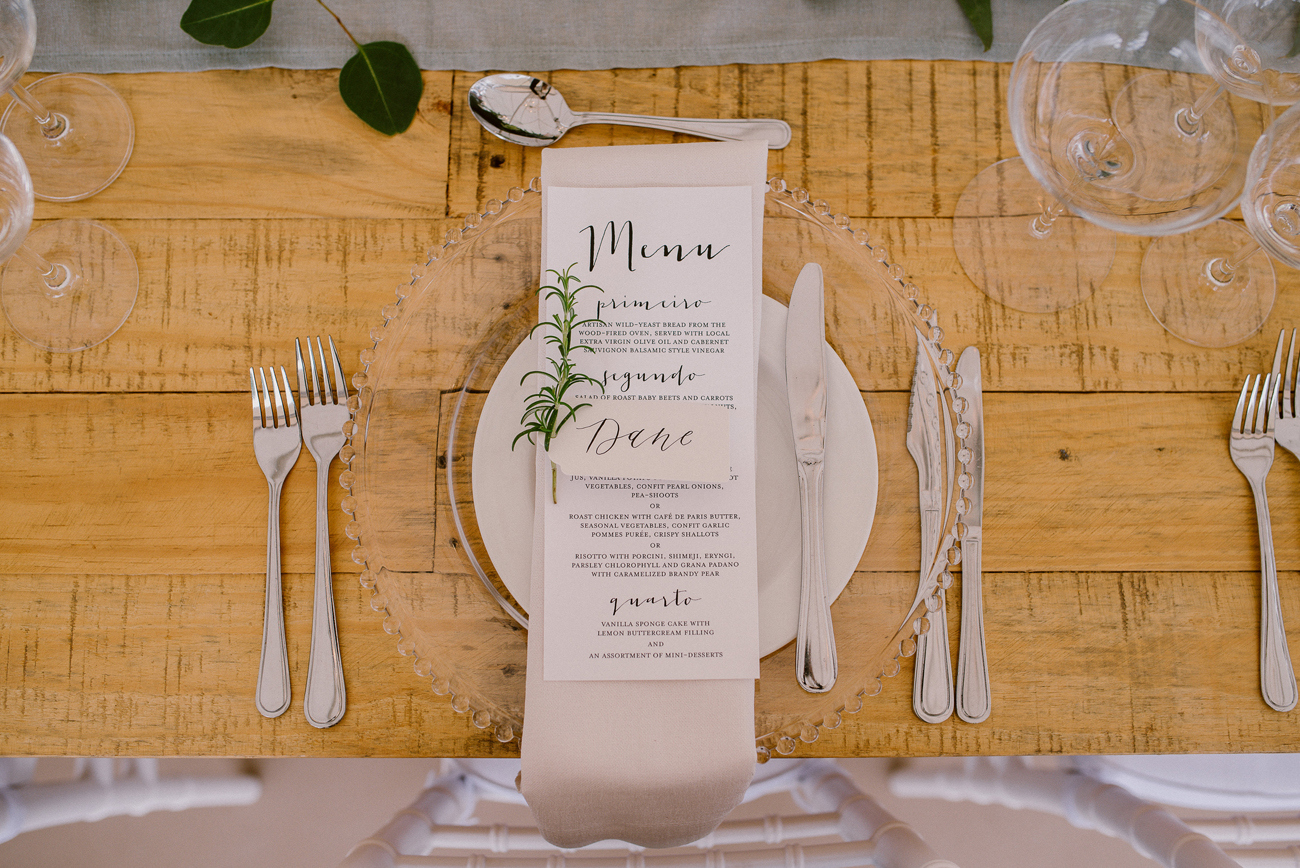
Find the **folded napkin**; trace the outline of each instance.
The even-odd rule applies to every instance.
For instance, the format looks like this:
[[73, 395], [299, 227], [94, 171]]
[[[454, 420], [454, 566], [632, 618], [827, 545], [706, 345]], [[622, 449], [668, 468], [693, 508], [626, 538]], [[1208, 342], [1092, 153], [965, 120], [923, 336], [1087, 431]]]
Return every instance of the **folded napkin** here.
[[[575, 848], [603, 839], [617, 839], [647, 847], [669, 847], [689, 843], [707, 835], [739, 804], [751, 779], [755, 761], [754, 680], [545, 681], [544, 499], [551, 492], [549, 459], [538, 449], [528, 661], [519, 787], [546, 839], [558, 847]], [[544, 150], [542, 185], [570, 187], [753, 186], [755, 312], [761, 288], [761, 227], [767, 150], [763, 143], [703, 143], [692, 144]], [[568, 264], [542, 262], [543, 271]]]

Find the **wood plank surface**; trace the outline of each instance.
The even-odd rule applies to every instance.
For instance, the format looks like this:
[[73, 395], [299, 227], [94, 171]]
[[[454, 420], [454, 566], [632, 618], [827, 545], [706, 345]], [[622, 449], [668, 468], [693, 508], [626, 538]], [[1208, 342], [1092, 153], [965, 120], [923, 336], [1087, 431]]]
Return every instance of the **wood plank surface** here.
[[[75, 355], [46, 354], [29, 345], [8, 328], [0, 332], [0, 392], [234, 391], [242, 388], [248, 365], [292, 363], [292, 338], [332, 333], [352, 368], [372, 329], [382, 324], [381, 309], [396, 300], [395, 289], [411, 282], [411, 272], [463, 217], [434, 220], [117, 219], [106, 221], [122, 234], [136, 255], [141, 277], [139, 297], [127, 323], [112, 340]], [[1240, 346], [1219, 350], [1192, 347], [1168, 335], [1150, 315], [1137, 286], [1143, 243], [1122, 237], [1110, 278], [1089, 301], [1057, 314], [1027, 314], [1001, 306], [971, 286], [953, 252], [950, 220], [902, 219], [854, 221], [881, 242], [938, 311], [948, 347], [981, 346], [987, 391], [1234, 391], [1247, 375], [1270, 365], [1279, 329], [1300, 324], [1300, 272], [1278, 265], [1278, 302], [1262, 332]], [[849, 359], [870, 324], [837, 315], [833, 285], [826, 300], [834, 344]]]
[[[53, 576], [102, 572], [255, 576], [265, 569], [265, 481], [252, 456], [248, 397], [238, 394], [13, 395], [0, 397], [0, 441], [7, 455], [20, 457], [0, 494], [0, 513], [10, 517], [0, 549], [0, 574], [35, 571]], [[1226, 441], [1235, 395], [1000, 393], [986, 396], [988, 483], [983, 562], [987, 571], [1150, 570], [1250, 571], [1258, 566], [1251, 491], [1227, 455]], [[914, 467], [901, 444], [880, 443], [882, 490], [901, 501], [880, 503], [863, 569], [911, 570], [919, 532], [912, 522], [916, 484]], [[282, 503], [283, 564], [286, 571], [311, 572], [315, 513], [314, 464], [300, 459], [285, 484]], [[1300, 464], [1280, 448], [1269, 490], [1279, 568], [1300, 571], [1300, 532]], [[904, 424], [907, 396], [899, 392], [866, 396], [876, 426]], [[334, 570], [354, 569], [341, 525], [334, 530]], [[341, 522], [342, 488], [330, 486], [332, 513]], [[451, 546], [453, 531], [447, 527], [435, 545]]]
[[[282, 522], [287, 624], [295, 703], [281, 719], [263, 720], [251, 703], [260, 646], [267, 487], [252, 457], [246, 375], [248, 365], [293, 365], [292, 338], [332, 334], [352, 371], [395, 292], [463, 220], [538, 174], [541, 153], [490, 138], [466, 112], [463, 94], [481, 72], [425, 72], [425, 95], [411, 131], [389, 139], [363, 126], [340, 102], [334, 71], [263, 70], [105, 76], [135, 112], [137, 147], [125, 174], [105, 192], [81, 203], [37, 203], [37, 221], [86, 216], [110, 223], [130, 244], [140, 265], [141, 291], [130, 320], [109, 342], [73, 356], [45, 354], [0, 329], [0, 444], [11, 468], [0, 491], [0, 719], [0, 754], [438, 756], [515, 754], [432, 689], [359, 584], [339, 486], [331, 485], [332, 554], [349, 712], [333, 729], [313, 730], [300, 714], [309, 634], [315, 468], [303, 459], [284, 487]], [[1258, 688], [1259, 555], [1250, 490], [1227, 456], [1226, 432], [1241, 379], [1268, 366], [1279, 328], [1300, 324], [1300, 273], [1278, 266], [1278, 303], [1263, 331], [1237, 348], [1197, 349], [1167, 336], [1147, 311], [1137, 284], [1146, 239], [1120, 236], [1113, 272], [1089, 301], [1054, 315], [1025, 314], [999, 306], [972, 286], [952, 250], [952, 213], [963, 188], [984, 166], [1015, 154], [1004, 106], [1009, 64], [909, 61], [823, 63], [585, 72], [540, 70], [577, 108], [703, 117], [780, 116], [793, 125], [792, 145], [769, 155], [769, 170], [867, 230], [937, 309], [946, 347], [980, 346], [985, 370], [988, 475], [983, 568], [995, 714], [986, 724], [923, 724], [911, 714], [911, 660], [860, 711], [797, 750], [798, 755], [1300, 750], [1294, 719], [1264, 707]], [[915, 471], [900, 442], [882, 446], [882, 505], [855, 582], [896, 581], [915, 566]], [[1280, 451], [1269, 488], [1290, 646], [1300, 647], [1300, 488], [1295, 458]], [[830, 286], [827, 303], [832, 342], [853, 370], [872, 331]], [[586, 126], [569, 133], [559, 147], [686, 141], [689, 137], [623, 127]], [[439, 352], [453, 359], [474, 336], [474, 299], [459, 298], [438, 335]], [[874, 419], [902, 424], [907, 381], [864, 395]], [[450, 556], [453, 536], [442, 522], [430, 540], [430, 560]], [[954, 648], [959, 607], [949, 607]]]

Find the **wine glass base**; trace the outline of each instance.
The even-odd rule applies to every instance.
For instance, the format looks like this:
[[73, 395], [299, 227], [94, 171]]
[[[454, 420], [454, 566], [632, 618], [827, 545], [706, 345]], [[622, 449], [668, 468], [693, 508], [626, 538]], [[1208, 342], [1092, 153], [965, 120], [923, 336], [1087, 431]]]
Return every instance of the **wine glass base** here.
[[66, 266], [71, 276], [63, 285], [51, 291], [38, 268], [20, 254], [8, 260], [0, 276], [0, 306], [13, 329], [29, 343], [53, 352], [77, 352], [103, 342], [122, 326], [133, 308], [138, 292], [138, 269], [134, 255], [117, 233], [101, 224], [80, 218], [50, 223], [31, 232], [23, 246], [52, 264]]
[[1013, 309], [1033, 313], [1049, 313], [1073, 307], [1090, 297], [1111, 270], [1116, 246], [1114, 234], [1068, 212], [1056, 217], [1045, 235], [1034, 234], [1034, 223], [1048, 205], [1056, 205], [1050, 194], [1033, 178], [1021, 158], [1012, 158], [988, 166], [967, 186], [957, 204], [954, 222], [954, 247], [963, 268], [972, 281], [991, 298]]
[[36, 198], [52, 201], [73, 201], [86, 198], [103, 190], [120, 175], [130, 158], [134, 142], [134, 123], [129, 107], [116, 91], [96, 79], [77, 74], [56, 74], [37, 80], [26, 90], [53, 115], [67, 119], [66, 129], [54, 138], [47, 136], [35, 118], [15, 99], [0, 117], [0, 132], [12, 140], [22, 155], [30, 172]]
[[1229, 283], [1216, 282], [1210, 275], [1210, 264], [1214, 259], [1231, 257], [1251, 241], [1248, 233], [1235, 224], [1221, 220], [1193, 232], [1156, 239], [1148, 248], [1142, 263], [1140, 277], [1143, 296], [1153, 316], [1170, 334], [1190, 344], [1214, 348], [1233, 346], [1246, 340], [1261, 329], [1274, 304], [1276, 284], [1272, 262], [1261, 250], [1239, 262]]

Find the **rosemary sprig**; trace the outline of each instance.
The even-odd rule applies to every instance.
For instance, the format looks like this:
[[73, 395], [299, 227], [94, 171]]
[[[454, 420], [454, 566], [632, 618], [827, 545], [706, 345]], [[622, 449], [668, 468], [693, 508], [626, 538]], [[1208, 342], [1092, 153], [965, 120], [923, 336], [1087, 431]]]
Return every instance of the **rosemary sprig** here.
[[[529, 376], [543, 377], [543, 383], [527, 400], [521, 423], [524, 427], [512, 441], [512, 449], [522, 437], [536, 445], [537, 437], [541, 436], [543, 448], [549, 450], [551, 442], [565, 424], [589, 403], [570, 404], [567, 394], [575, 387], [586, 383], [604, 391], [603, 383], [575, 369], [572, 355], [576, 350], [596, 351], [592, 347], [576, 342], [575, 330], [589, 324], [604, 324], [599, 317], [579, 319], [576, 308], [578, 294], [587, 289], [604, 290], [592, 284], [572, 285], [580, 280], [570, 273], [574, 263], [561, 271], [549, 269], [547, 273], [555, 275], [557, 283], [540, 287], [538, 293], [546, 293], [542, 304], [547, 304], [554, 298], [561, 308], [548, 319], [541, 320], [529, 331], [529, 337], [539, 329], [550, 327], [553, 331], [542, 338], [556, 350], [546, 357], [552, 369], [530, 371], [521, 378], [521, 385]], [[552, 461], [552, 497], [556, 503], [557, 467]]]

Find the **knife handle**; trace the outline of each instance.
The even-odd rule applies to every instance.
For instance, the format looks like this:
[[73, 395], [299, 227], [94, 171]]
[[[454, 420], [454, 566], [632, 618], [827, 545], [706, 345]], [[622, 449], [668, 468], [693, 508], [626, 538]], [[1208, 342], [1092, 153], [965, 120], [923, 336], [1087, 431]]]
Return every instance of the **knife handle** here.
[[798, 626], [796, 640], [796, 675], [800, 686], [808, 692], [823, 693], [831, 690], [837, 677], [837, 659], [827, 586], [823, 517], [823, 459], [817, 458], [798, 462], [802, 524], [801, 531], [801, 587]]
[[954, 709], [954, 695], [952, 669], [947, 622], [945, 593], [940, 589], [939, 594], [940, 606], [937, 611], [927, 616], [930, 623], [930, 629], [917, 637], [916, 668], [914, 676], [913, 707], [918, 717], [929, 723], [938, 723], [950, 718]]
[[981, 557], [981, 541], [978, 535], [969, 535], [962, 543], [962, 606], [957, 669], [957, 713], [959, 718], [970, 723], [981, 723], [989, 717], [991, 710], [991, 697], [983, 619]]

